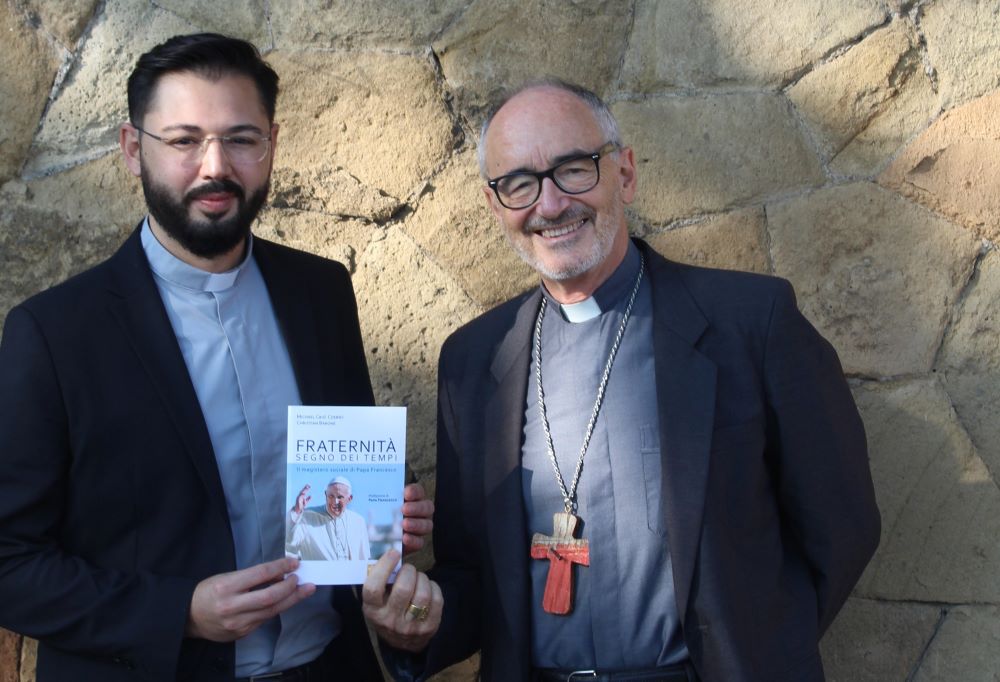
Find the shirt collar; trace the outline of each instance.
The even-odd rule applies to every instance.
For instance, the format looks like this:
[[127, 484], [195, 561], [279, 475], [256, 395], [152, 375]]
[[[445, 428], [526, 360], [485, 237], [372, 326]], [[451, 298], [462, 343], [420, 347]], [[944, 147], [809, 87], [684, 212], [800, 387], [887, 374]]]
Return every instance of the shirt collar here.
[[231, 270], [220, 273], [213, 273], [202, 270], [182, 261], [168, 251], [152, 233], [147, 215], [141, 229], [141, 243], [152, 270], [159, 277], [174, 285], [194, 291], [217, 292], [227, 290], [236, 284], [244, 268], [252, 256], [252, 234], [248, 239], [246, 254], [241, 263]]
[[559, 310], [564, 320], [573, 323], [585, 322], [613, 309], [631, 290], [637, 277], [640, 264], [640, 256], [637, 248], [630, 239], [625, 257], [609, 278], [599, 286], [592, 296], [573, 304], [561, 304], [552, 297], [543, 284], [542, 291], [551, 304]]

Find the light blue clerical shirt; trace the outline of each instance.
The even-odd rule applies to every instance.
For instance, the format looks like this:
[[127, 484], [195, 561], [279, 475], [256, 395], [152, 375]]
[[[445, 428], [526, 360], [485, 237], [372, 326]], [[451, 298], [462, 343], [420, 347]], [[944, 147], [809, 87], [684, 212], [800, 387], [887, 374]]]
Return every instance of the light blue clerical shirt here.
[[[205, 419], [219, 469], [235, 547], [237, 568], [241, 569], [284, 556], [285, 483], [287, 407], [301, 402], [288, 351], [278, 326], [265, 283], [248, 246], [246, 259], [231, 272], [209, 273], [182, 262], [167, 251], [152, 234], [147, 221], [141, 231], [142, 244], [193, 383]], [[340, 620], [332, 606], [330, 588], [320, 588], [316, 594], [236, 642], [236, 676], [242, 677], [287, 669], [314, 660], [340, 629]]]

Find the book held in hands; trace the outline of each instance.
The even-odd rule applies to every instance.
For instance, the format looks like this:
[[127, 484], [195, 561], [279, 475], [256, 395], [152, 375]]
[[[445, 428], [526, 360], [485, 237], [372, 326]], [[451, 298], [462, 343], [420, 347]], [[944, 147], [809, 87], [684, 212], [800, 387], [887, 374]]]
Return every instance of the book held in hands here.
[[300, 567], [296, 572], [301, 582], [322, 585], [363, 583], [369, 567], [391, 548], [402, 550], [402, 510], [405, 463], [406, 407], [290, 406], [288, 412], [286, 495], [286, 555], [300, 558]]

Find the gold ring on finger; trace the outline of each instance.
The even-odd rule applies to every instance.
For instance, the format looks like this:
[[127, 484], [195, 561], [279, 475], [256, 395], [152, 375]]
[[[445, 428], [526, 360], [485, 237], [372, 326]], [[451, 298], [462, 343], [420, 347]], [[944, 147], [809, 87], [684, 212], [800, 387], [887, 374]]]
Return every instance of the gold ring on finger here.
[[426, 620], [429, 614], [429, 606], [419, 606], [410, 602], [405, 613], [420, 621]]

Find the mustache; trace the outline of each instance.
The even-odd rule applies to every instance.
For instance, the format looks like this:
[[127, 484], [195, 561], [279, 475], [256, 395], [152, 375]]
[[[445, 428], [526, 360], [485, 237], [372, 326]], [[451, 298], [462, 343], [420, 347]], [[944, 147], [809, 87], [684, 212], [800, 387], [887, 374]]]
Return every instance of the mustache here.
[[525, 223], [524, 227], [526, 231], [539, 231], [564, 225], [586, 219], [594, 219], [595, 213], [592, 209], [582, 206], [571, 206], [556, 217], [552, 219], [548, 219], [538, 215], [534, 215]]
[[184, 203], [189, 204], [201, 197], [208, 195], [220, 193], [229, 193], [235, 196], [242, 202], [245, 198], [245, 192], [238, 184], [231, 180], [227, 179], [219, 179], [210, 181], [191, 190], [184, 195]]

